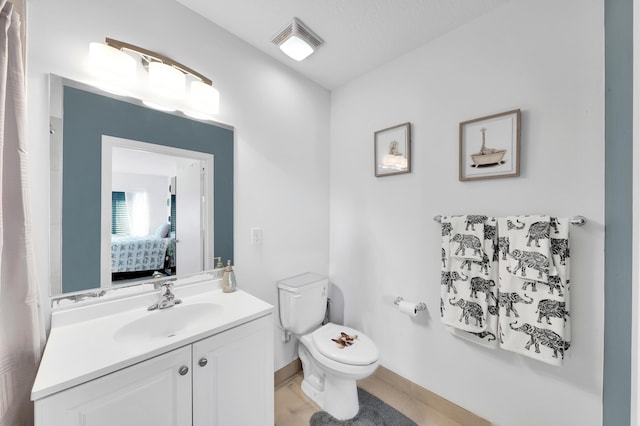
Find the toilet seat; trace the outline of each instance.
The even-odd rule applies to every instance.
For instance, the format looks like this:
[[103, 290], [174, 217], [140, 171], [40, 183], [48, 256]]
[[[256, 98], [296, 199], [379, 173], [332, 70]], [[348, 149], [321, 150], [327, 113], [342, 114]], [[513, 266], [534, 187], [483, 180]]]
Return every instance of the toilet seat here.
[[[371, 339], [359, 331], [352, 328], [332, 323], [328, 323], [312, 333], [312, 340], [319, 353], [332, 360], [341, 363], [351, 365], [362, 366], [371, 364], [377, 361], [378, 357], [378, 349]], [[351, 345], [343, 347], [331, 339], [340, 339], [341, 333], [345, 333], [350, 336], [356, 336]]]
[[[329, 323], [314, 331], [298, 337], [300, 344], [298, 348], [298, 353], [303, 366], [304, 378], [301, 386], [304, 393], [330, 414], [337, 419], [344, 420], [352, 418], [358, 413], [359, 405], [356, 381], [370, 376], [378, 367], [378, 350], [374, 343], [365, 335], [357, 330], [335, 324]], [[353, 344], [341, 350], [331, 338], [339, 339], [341, 331], [351, 336], [357, 335], [359, 337], [353, 340]]]

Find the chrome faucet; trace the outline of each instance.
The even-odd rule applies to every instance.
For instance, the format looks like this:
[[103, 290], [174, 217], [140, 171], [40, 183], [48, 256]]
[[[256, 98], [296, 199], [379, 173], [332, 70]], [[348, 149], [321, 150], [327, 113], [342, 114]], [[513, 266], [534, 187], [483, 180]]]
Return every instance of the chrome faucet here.
[[172, 277], [174, 278], [170, 278], [153, 281], [154, 289], [158, 289], [165, 285], [166, 284], [171, 284], [176, 281], [177, 281], [177, 277]]
[[161, 288], [159, 300], [155, 303], [147, 308], [150, 311], [160, 309], [164, 309], [172, 307], [183, 302], [179, 299], [176, 299], [174, 295], [171, 290], [173, 286], [173, 280], [167, 280], [167, 281], [160, 283], [159, 287]]

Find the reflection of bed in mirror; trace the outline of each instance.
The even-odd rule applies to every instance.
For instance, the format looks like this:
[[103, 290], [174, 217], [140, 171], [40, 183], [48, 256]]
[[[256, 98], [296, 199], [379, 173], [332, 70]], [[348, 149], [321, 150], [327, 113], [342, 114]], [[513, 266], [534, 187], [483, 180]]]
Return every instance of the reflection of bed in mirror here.
[[[200, 257], [199, 250], [189, 246], [189, 240], [200, 246], [204, 244], [198, 240], [201, 229], [191, 230], [181, 222], [180, 233], [177, 228], [178, 198], [184, 204], [188, 204], [188, 193], [183, 190], [178, 195], [177, 184], [179, 179], [185, 186], [196, 185], [197, 197], [201, 196], [200, 182], [195, 179], [189, 182], [183, 169], [194, 164], [194, 160], [148, 150], [156, 148], [133, 141], [115, 140], [107, 136], [104, 142], [111, 146], [110, 155], [103, 156], [103, 161], [111, 160], [111, 164], [103, 164], [103, 168], [111, 171], [111, 188], [108, 188], [108, 176], [104, 175], [105, 193], [104, 218], [112, 224], [106, 224], [111, 227], [111, 245], [105, 254], [110, 255], [110, 265], [111, 281], [121, 284], [123, 280], [141, 279], [145, 280], [162, 275], [173, 275], [177, 274], [176, 261], [178, 255], [176, 249], [177, 235], [185, 244], [180, 245], [182, 255]], [[201, 212], [185, 211], [180, 207], [181, 214], [189, 222], [200, 223]], [[180, 266], [180, 273], [190, 272], [184, 262]], [[117, 146], [117, 142], [128, 145], [129, 147]], [[111, 196], [111, 203], [105, 202]]]
[[155, 235], [137, 236], [119, 235], [112, 235], [111, 248], [112, 280], [115, 281], [119, 280], [143, 277], [150, 277], [157, 273], [168, 275], [175, 274], [175, 237], [170, 236], [165, 238], [162, 238]]

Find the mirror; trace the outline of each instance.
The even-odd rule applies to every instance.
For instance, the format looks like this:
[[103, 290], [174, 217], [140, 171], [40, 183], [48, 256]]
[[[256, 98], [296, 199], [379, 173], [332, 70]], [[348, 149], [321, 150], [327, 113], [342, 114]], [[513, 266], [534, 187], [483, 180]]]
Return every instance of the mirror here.
[[[214, 268], [214, 257], [233, 260], [233, 128], [146, 108], [139, 100], [107, 94], [93, 87], [52, 75], [50, 79], [51, 187], [51, 295], [131, 285], [131, 280], [150, 280], [153, 273], [180, 276]], [[126, 212], [126, 221], [114, 218], [118, 213]], [[128, 239], [128, 243], [116, 247], [114, 242]], [[134, 252], [125, 254], [124, 245]], [[120, 210], [113, 207], [122, 201]], [[135, 245], [143, 248], [135, 253]], [[153, 241], [142, 237], [156, 237]]]
[[101, 283], [123, 284], [155, 277], [192, 274], [206, 269], [205, 259], [212, 259], [211, 229], [213, 206], [213, 188], [211, 182], [214, 157], [210, 154], [141, 142], [104, 135], [102, 139], [101, 258]]

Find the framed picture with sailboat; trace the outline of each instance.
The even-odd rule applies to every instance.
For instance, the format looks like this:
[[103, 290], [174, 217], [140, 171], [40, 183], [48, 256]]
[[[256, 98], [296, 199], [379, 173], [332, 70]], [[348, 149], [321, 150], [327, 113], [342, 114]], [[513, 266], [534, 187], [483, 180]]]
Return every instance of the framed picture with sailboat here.
[[374, 169], [376, 177], [380, 177], [411, 172], [411, 127], [410, 122], [408, 122], [374, 132]]
[[520, 109], [516, 109], [459, 123], [459, 181], [520, 176], [520, 129], [521, 113]]

